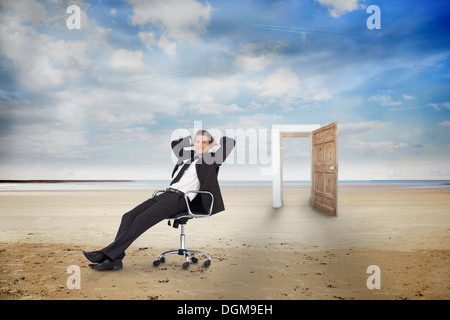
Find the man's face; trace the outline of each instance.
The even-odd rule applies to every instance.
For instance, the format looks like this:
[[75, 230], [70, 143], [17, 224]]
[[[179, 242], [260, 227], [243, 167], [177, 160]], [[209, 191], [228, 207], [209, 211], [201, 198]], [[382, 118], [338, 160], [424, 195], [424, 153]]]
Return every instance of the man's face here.
[[195, 153], [198, 154], [202, 154], [208, 151], [209, 144], [208, 137], [206, 136], [200, 135], [195, 136], [194, 145]]

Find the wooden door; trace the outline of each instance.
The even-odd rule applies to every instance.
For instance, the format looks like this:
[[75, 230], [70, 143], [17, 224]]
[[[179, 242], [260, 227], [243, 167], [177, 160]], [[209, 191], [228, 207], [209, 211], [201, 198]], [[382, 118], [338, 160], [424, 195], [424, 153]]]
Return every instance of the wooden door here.
[[312, 206], [321, 210], [333, 216], [337, 216], [338, 166], [338, 123], [335, 122], [313, 131], [312, 136], [312, 185], [311, 200]]

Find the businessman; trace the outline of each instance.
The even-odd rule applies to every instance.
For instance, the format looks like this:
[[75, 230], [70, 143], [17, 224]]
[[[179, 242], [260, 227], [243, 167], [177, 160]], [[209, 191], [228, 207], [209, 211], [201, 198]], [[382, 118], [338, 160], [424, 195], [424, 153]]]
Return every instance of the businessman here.
[[[218, 143], [207, 130], [198, 130], [193, 141], [190, 136], [172, 141], [171, 147], [178, 160], [172, 173], [172, 182], [165, 192], [149, 199], [123, 215], [115, 240], [109, 245], [101, 250], [89, 252], [82, 251], [86, 258], [91, 262], [90, 267], [96, 270], [119, 270], [123, 268], [122, 260], [125, 256], [125, 250], [144, 232], [161, 221], [181, 212], [188, 211], [183, 194], [189, 190], [200, 190], [212, 192], [214, 198], [212, 214], [215, 214], [225, 209], [217, 178], [220, 167], [235, 146], [235, 140], [228, 137], [222, 137]], [[189, 200], [196, 206], [207, 208], [211, 207], [211, 198], [204, 194], [199, 195], [189, 194]], [[219, 146], [216, 152], [209, 152], [214, 146]], [[195, 150], [185, 150], [191, 149], [192, 145]]]

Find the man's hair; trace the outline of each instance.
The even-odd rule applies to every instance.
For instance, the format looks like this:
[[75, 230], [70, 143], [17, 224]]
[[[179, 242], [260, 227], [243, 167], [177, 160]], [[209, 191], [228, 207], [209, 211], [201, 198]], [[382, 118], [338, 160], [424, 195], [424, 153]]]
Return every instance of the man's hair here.
[[205, 136], [208, 138], [209, 143], [211, 143], [213, 139], [212, 135], [206, 130], [198, 130], [195, 135], [195, 137], [200, 136], [198, 135]]

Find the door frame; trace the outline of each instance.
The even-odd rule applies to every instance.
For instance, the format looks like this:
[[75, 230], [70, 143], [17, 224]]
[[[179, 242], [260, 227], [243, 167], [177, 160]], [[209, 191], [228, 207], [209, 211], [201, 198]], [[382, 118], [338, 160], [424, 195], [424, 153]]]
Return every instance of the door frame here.
[[[325, 126], [324, 125], [316, 124], [285, 124], [281, 125], [272, 125], [271, 137], [272, 167], [272, 185], [273, 207], [276, 208], [281, 208], [283, 205], [283, 173], [282, 144], [282, 138], [309, 138], [310, 142], [311, 168], [311, 175], [313, 175], [314, 166], [313, 152], [312, 150], [313, 146], [312, 139], [312, 132]], [[311, 182], [313, 182], [313, 176], [311, 178]], [[311, 188], [313, 188], [312, 184]]]

